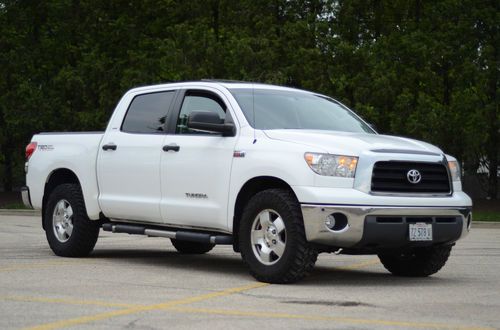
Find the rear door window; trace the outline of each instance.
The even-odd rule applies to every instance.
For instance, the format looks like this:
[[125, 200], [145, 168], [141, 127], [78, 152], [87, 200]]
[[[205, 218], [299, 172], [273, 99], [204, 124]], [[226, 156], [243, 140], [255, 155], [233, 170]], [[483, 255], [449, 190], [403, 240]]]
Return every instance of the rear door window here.
[[160, 92], [139, 95], [134, 98], [131, 103], [124, 119], [121, 129], [123, 132], [132, 133], [153, 134], [164, 133], [166, 129], [166, 125], [167, 115], [175, 95], [175, 91], [166, 91]]

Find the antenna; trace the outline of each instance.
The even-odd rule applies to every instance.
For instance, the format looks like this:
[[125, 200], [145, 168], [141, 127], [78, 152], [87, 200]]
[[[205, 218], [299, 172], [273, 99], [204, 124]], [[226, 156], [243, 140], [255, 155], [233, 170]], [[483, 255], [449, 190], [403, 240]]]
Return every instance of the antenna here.
[[256, 84], [252, 83], [252, 104], [253, 120], [253, 124], [254, 126], [253, 131], [254, 137], [253, 144], [255, 144], [257, 140], [256, 139], [256, 127], [255, 110], [255, 85]]

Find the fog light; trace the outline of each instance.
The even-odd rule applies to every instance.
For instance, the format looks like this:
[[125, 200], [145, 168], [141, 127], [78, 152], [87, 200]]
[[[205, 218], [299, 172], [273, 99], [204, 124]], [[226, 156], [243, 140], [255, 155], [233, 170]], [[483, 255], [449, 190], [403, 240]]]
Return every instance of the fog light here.
[[339, 232], [344, 230], [348, 228], [348, 220], [346, 215], [342, 213], [338, 212], [336, 212], [327, 216], [325, 220], [325, 226], [330, 230], [335, 232]]
[[329, 214], [331, 215], [328, 215], [325, 221], [325, 223], [326, 227], [332, 230], [334, 228], [335, 224], [335, 218], [333, 214]]

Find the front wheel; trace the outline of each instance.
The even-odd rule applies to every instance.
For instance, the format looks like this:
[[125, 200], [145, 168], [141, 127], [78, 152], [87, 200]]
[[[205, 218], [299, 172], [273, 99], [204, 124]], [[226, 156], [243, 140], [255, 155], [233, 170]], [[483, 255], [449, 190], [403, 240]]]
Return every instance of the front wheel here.
[[79, 184], [63, 184], [56, 187], [49, 196], [44, 215], [44, 226], [48, 242], [53, 252], [57, 255], [67, 257], [80, 257], [87, 256], [93, 249], [96, 243], [98, 236], [100, 227], [98, 222], [90, 220], [87, 216], [83, 196]]
[[298, 281], [307, 275], [314, 266], [318, 252], [306, 241], [302, 215], [299, 204], [295, 196], [290, 191], [279, 189], [270, 189], [258, 193], [253, 196], [245, 208], [241, 220], [239, 232], [239, 244], [242, 257], [249, 267], [251, 274], [259, 281], [271, 283], [290, 283]]
[[451, 245], [446, 245], [442, 246], [437, 246], [421, 248], [416, 248], [406, 251], [390, 251], [378, 254], [380, 260], [384, 267], [394, 275], [398, 276], [417, 277], [426, 277], [438, 272], [446, 263], [451, 251], [452, 247]]

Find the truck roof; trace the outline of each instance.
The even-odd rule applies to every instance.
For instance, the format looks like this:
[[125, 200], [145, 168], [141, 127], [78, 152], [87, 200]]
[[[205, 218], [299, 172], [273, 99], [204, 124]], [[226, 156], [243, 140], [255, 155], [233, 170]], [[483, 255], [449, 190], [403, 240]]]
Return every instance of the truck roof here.
[[231, 80], [219, 80], [204, 79], [197, 81], [175, 82], [162, 84], [150, 85], [133, 88], [128, 92], [141, 92], [150, 90], [154, 90], [171, 87], [181, 88], [183, 87], [208, 86], [221, 86], [228, 89], [232, 89], [236, 88], [243, 89], [271, 89], [278, 90], [299, 91], [308, 93], [312, 93], [312, 92], [295, 88], [262, 83], [251, 82]]

